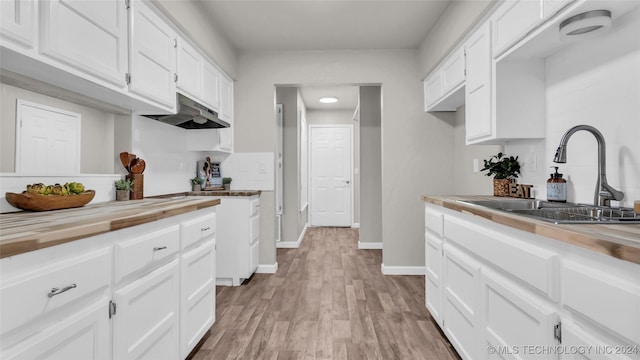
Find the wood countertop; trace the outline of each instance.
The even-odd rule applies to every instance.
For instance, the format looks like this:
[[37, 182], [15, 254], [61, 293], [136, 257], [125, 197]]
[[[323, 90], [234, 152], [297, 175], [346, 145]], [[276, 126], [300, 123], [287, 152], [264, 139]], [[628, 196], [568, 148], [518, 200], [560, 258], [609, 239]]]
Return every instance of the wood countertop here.
[[113, 201], [84, 206], [79, 208], [41, 212], [35, 212], [25, 211], [0, 214], [0, 258], [11, 256], [92, 236], [154, 221], [221, 204], [219, 199], [188, 198], [184, 199], [156, 199], [146, 198], [141, 200], [119, 201]]
[[196, 191], [186, 192], [167, 194], [155, 196], [152, 198], [168, 198], [180, 196], [184, 196], [186, 197], [193, 196], [197, 196], [201, 197], [204, 196], [227, 197], [246, 197], [253, 196], [262, 194], [260, 190], [232, 190], [228, 191], [222, 190], [214, 190], [212, 191], [209, 190], [205, 191]]
[[640, 265], [640, 225], [628, 224], [556, 224], [487, 208], [465, 204], [458, 201], [479, 200], [499, 200], [504, 199], [491, 196], [422, 196], [425, 202], [441, 206], [456, 211], [476, 215], [497, 223], [573, 245], [635, 263]]

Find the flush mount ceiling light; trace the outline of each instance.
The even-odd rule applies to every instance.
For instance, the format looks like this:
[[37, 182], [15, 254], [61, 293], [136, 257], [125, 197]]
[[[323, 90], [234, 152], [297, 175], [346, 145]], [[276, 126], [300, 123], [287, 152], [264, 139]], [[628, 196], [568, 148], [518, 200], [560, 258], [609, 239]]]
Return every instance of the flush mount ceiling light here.
[[335, 97], [324, 97], [319, 99], [319, 101], [322, 103], [328, 104], [333, 103], [335, 103], [339, 100]]
[[560, 35], [561, 39], [565, 40], [581, 38], [597, 34], [607, 29], [611, 26], [611, 12], [608, 10], [593, 10], [578, 14], [573, 16], [561, 22], [560, 27]]

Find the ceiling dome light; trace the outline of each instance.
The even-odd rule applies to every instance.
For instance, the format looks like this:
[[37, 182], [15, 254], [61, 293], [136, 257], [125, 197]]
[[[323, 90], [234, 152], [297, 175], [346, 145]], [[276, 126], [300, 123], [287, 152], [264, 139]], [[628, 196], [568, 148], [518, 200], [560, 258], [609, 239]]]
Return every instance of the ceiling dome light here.
[[560, 27], [560, 35], [561, 39], [566, 40], [577, 38], [584, 38], [586, 34], [593, 35], [597, 34], [607, 29], [611, 26], [611, 12], [608, 10], [593, 10], [578, 14], [573, 16], [561, 22]]
[[332, 103], [336, 103], [338, 100], [338, 98], [334, 97], [324, 97], [319, 99], [319, 101], [322, 103], [328, 104]]

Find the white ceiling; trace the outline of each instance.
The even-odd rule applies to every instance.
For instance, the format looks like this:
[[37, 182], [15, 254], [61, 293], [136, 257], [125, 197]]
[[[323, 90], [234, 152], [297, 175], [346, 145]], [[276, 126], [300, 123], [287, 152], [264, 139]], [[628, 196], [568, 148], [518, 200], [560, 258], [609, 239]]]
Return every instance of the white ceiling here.
[[[357, 86], [343, 85], [345, 86], [304, 86], [299, 88], [300, 94], [307, 109], [308, 110], [348, 110], [355, 111], [358, 103], [359, 87]], [[329, 97], [332, 96], [338, 98], [338, 103], [328, 104], [320, 103], [319, 99], [323, 97]]]
[[262, 0], [247, 1], [243, 0], [196, 0], [208, 14], [214, 24], [240, 52], [263, 50], [322, 50], [345, 49], [416, 49], [433, 25], [446, 8], [450, 0], [406, 0], [384, 1], [354, 0], [286, 0], [282, 1]]

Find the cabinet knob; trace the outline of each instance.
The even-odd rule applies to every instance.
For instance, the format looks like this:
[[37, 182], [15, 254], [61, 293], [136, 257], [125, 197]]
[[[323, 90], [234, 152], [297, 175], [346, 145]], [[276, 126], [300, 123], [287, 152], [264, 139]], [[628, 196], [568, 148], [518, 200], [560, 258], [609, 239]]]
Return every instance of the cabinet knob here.
[[77, 287], [78, 286], [74, 283], [61, 289], [53, 287], [50, 292], [46, 295], [50, 298], [63, 293], [67, 291]]

